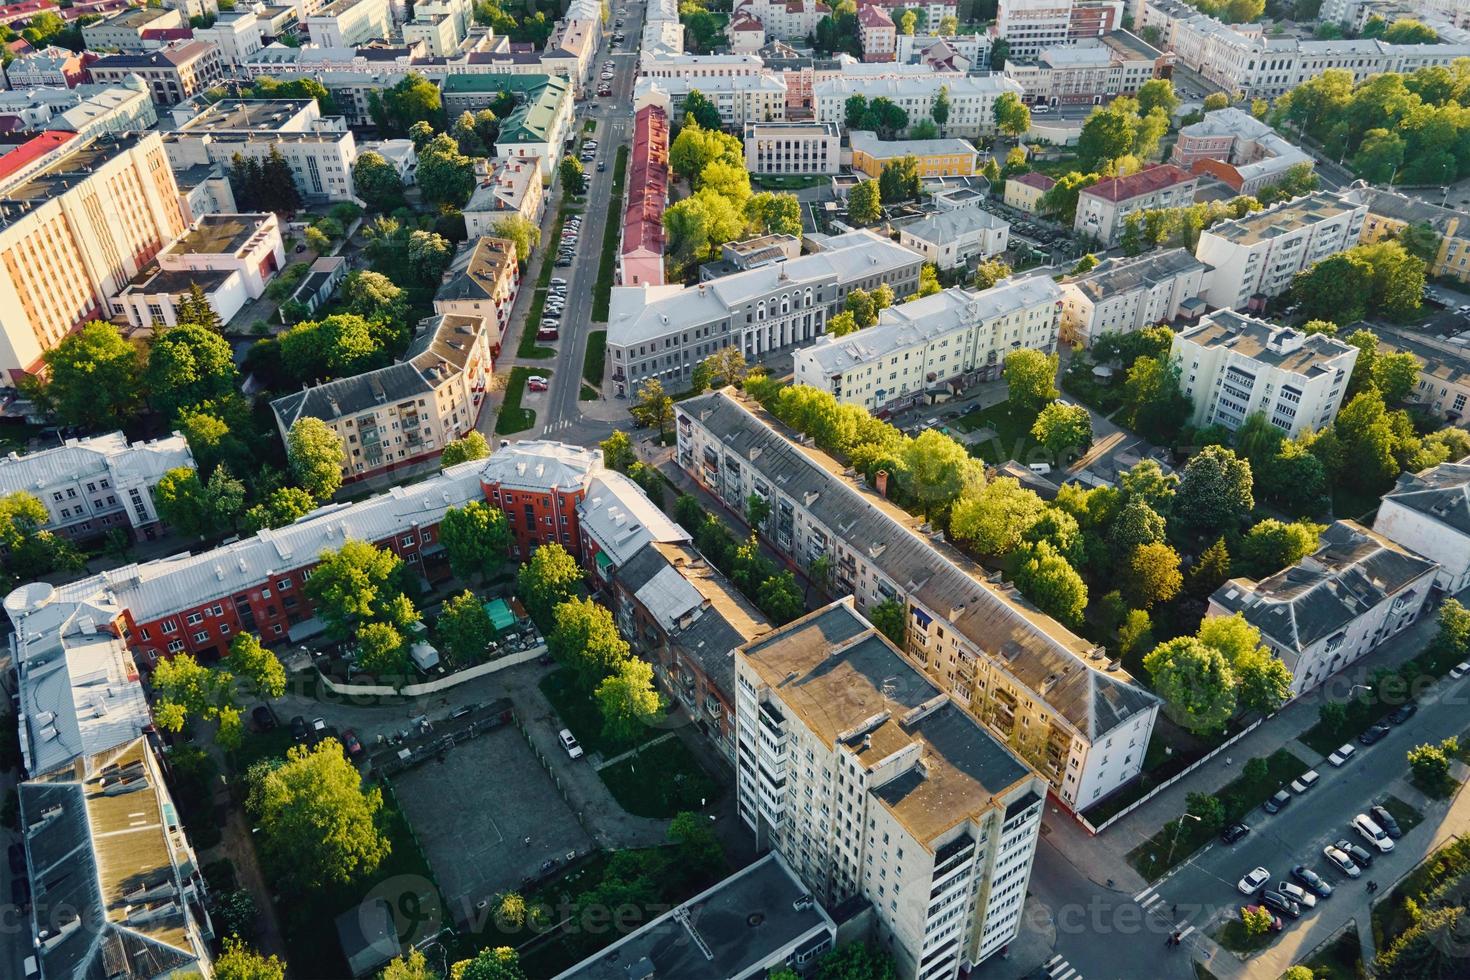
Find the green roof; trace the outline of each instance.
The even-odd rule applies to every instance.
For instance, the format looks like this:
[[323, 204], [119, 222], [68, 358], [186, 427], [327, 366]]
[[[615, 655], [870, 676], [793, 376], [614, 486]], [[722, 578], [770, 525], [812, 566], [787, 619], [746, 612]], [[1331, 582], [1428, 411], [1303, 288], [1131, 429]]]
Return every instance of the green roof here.
[[443, 92], [445, 96], [511, 92], [520, 98], [518, 106], [501, 124], [498, 142], [516, 143], [543, 142], [550, 139], [553, 121], [563, 101], [570, 98], [570, 83], [560, 76], [537, 74], [452, 74], [445, 78]]

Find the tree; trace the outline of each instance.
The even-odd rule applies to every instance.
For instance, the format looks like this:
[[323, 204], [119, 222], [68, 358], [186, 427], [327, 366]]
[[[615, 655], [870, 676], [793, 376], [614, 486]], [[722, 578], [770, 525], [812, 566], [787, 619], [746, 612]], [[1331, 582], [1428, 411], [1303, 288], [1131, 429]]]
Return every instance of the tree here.
[[342, 467], [346, 460], [346, 453], [339, 436], [320, 419], [304, 415], [292, 424], [287, 433], [287, 461], [293, 477], [299, 485], [319, 501], [329, 500], [342, 484]]
[[279, 698], [285, 693], [287, 678], [284, 666], [274, 652], [262, 646], [254, 635], [242, 632], [237, 634], [231, 642], [229, 655], [223, 663], [232, 674], [249, 682], [256, 696], [267, 699]]
[[827, 322], [827, 333], [836, 337], [842, 337], [855, 331], [858, 327], [854, 314], [849, 311], [845, 310], [829, 318]]
[[756, 603], [769, 619], [778, 624], [784, 624], [798, 618], [804, 611], [802, 592], [791, 571], [783, 571], [764, 580], [756, 590]]
[[460, 579], [492, 575], [504, 563], [510, 552], [513, 537], [504, 511], [481, 501], [469, 501], [464, 506], [448, 508], [440, 524], [439, 539], [445, 550], [453, 573]]
[[1020, 546], [1026, 533], [1042, 515], [1045, 505], [1037, 494], [1021, 486], [1015, 478], [1001, 477], [991, 481], [978, 491], [962, 495], [954, 504], [950, 520], [950, 535], [986, 557], [1006, 556]]
[[370, 622], [359, 627], [356, 639], [356, 664], [359, 669], [380, 679], [406, 676], [409, 671], [408, 642], [400, 631], [388, 623]]
[[1080, 626], [1087, 601], [1087, 588], [1081, 578], [1069, 563], [1056, 552], [1048, 542], [1042, 541], [1028, 546], [1020, 552], [1025, 558], [1016, 571], [1015, 582], [1022, 593], [1044, 612], [1068, 626], [1075, 628]]
[[450, 974], [451, 980], [528, 980], [519, 962], [519, 954], [510, 947], [482, 948], [473, 959], [458, 962], [452, 965]]
[[1095, 108], [1085, 121], [1077, 143], [1079, 162], [1086, 171], [1102, 170], [1110, 166], [1119, 158], [1133, 153], [1138, 136], [1140, 120], [1137, 101], [1125, 97], [1114, 100], [1109, 106]]
[[653, 687], [652, 665], [642, 659], [627, 657], [616, 665], [613, 673], [603, 679], [596, 688], [595, 696], [604, 720], [604, 732], [608, 737], [622, 741], [632, 741], [640, 728], [652, 725], [661, 717], [664, 707], [663, 699]]
[[1135, 547], [1129, 557], [1125, 583], [1130, 600], [1137, 608], [1148, 609], [1161, 602], [1167, 602], [1176, 596], [1182, 586], [1179, 554], [1164, 542], [1152, 542]]
[[1146, 115], [1156, 108], [1160, 109], [1168, 116], [1172, 117], [1178, 106], [1179, 102], [1171, 80], [1166, 78], [1155, 78], [1144, 83], [1135, 94], [1140, 113]]
[[1031, 435], [1055, 458], [1059, 460], [1068, 452], [1085, 450], [1091, 445], [1093, 436], [1090, 413], [1083, 406], [1067, 405], [1054, 400], [1042, 408], [1031, 429]]
[[1253, 526], [1241, 541], [1239, 556], [1246, 574], [1254, 578], [1264, 577], [1295, 565], [1317, 548], [1323, 526], [1308, 522], [1284, 523], [1275, 519], [1265, 519]]
[[[1386, 980], [1451, 980], [1463, 971], [1463, 937], [1466, 931], [1466, 906], [1459, 901], [1417, 911], [1412, 925], [1394, 937], [1387, 949], [1379, 953], [1375, 960], [1375, 975]], [[1458, 887], [1463, 883], [1461, 879], [1445, 883]], [[1414, 900], [1405, 898], [1405, 907]]]
[[917, 25], [917, 14], [912, 10], [906, 10], [900, 19], [899, 28], [901, 33], [906, 36], [913, 36]]
[[975, 480], [975, 465], [964, 447], [948, 436], [931, 429], [923, 432], [903, 447], [903, 459], [908, 473], [909, 489], [925, 514], [932, 515], [946, 509], [967, 485]]
[[491, 226], [491, 232], [494, 236], [512, 241], [515, 245], [518, 263], [524, 266], [536, 246], [540, 244], [541, 236], [540, 228], [521, 214], [503, 216]]
[[1443, 784], [1449, 775], [1450, 767], [1450, 755], [1439, 745], [1424, 743], [1410, 749], [1407, 754], [1407, 760], [1414, 777], [1420, 784], [1433, 787]]
[[685, 99], [682, 106], [686, 123], [691, 120], [703, 129], [710, 130], [719, 130], [722, 124], [718, 108], [701, 92], [697, 89], [691, 89]]
[[202, 667], [191, 654], [179, 653], [157, 662], [150, 682], [155, 693], [154, 718], [158, 726], [168, 732], [180, 732], [189, 718], [220, 722], [219, 739], [225, 745], [238, 744], [239, 730], [238, 722], [239, 714], [233, 698], [233, 677], [227, 672]]
[[611, 469], [626, 473], [628, 469], [637, 459], [631, 441], [625, 432], [616, 431], [600, 444], [604, 464]]
[[288, 883], [297, 894], [331, 885], [346, 884], [374, 871], [390, 852], [390, 843], [379, 827], [383, 803], [380, 789], [365, 790], [361, 775], [346, 759], [340, 743], [329, 737], [313, 747], [295, 746], [288, 750], [285, 764], [262, 772], [250, 793], [264, 857], [276, 880]]
[[585, 192], [586, 178], [584, 169], [579, 158], [570, 154], [563, 156], [559, 166], [559, 173], [564, 192], [569, 195], [579, 195]]
[[436, 286], [452, 260], [453, 248], [445, 238], [437, 233], [420, 229], [410, 232], [406, 254], [408, 270], [419, 284], [426, 287]]
[[669, 149], [669, 164], [678, 175], [687, 179], [696, 190], [699, 186], [698, 181], [707, 166], [712, 162], [721, 161], [740, 167], [744, 162], [743, 145], [738, 138], [720, 131], [717, 127], [705, 128], [687, 120]]
[[7, 554], [2, 575], [14, 582], [32, 580], [59, 570], [77, 571], [83, 567], [83, 558], [67, 540], [44, 528], [50, 517], [45, 505], [28, 491], [15, 491], [0, 498], [0, 544]]
[[1285, 664], [1275, 657], [1262, 645], [1238, 655], [1231, 664], [1237, 679], [1237, 699], [1240, 707], [1263, 715], [1273, 712], [1291, 696], [1292, 676]]
[[1421, 21], [1411, 18], [1397, 18], [1385, 29], [1382, 37], [1385, 42], [1393, 44], [1435, 44], [1440, 40], [1436, 30]]
[[416, 948], [410, 948], [406, 955], [395, 958], [384, 967], [378, 980], [442, 980], [437, 971], [430, 967], [424, 953]]
[[931, 263], [926, 263], [920, 267], [919, 284], [918, 288], [908, 301], [910, 302], [941, 292], [942, 287], [939, 282], [937, 268]]
[[854, 288], [848, 295], [844, 304], [844, 312], [848, 313], [853, 317], [855, 325], [858, 329], [864, 329], [876, 323], [878, 316], [878, 310], [872, 295], [867, 290], [860, 288]]
[[1366, 179], [1374, 183], [1387, 185], [1393, 183], [1404, 163], [1407, 143], [1398, 134], [1383, 128], [1373, 128], [1364, 134], [1358, 150], [1353, 156], [1351, 162], [1353, 170]]
[[138, 351], [109, 323], [90, 321], [80, 331], [68, 335], [41, 356], [46, 368], [46, 381], [29, 380], [22, 386], [45, 411], [63, 425], [78, 426], [94, 431], [118, 429], [134, 416], [142, 394]]
[[1236, 679], [1224, 654], [1192, 637], [1183, 636], [1161, 643], [1144, 658], [1144, 665], [1154, 683], [1154, 687], [1166, 701], [1165, 710], [1173, 720], [1199, 735], [1220, 731], [1236, 710]]
[[213, 974], [216, 980], [285, 980], [285, 963], [275, 956], [266, 957], [245, 946], [238, 936], [225, 937], [223, 951], [214, 963]]
[[245, 494], [244, 484], [231, 476], [227, 467], [221, 465], [216, 467], [207, 481], [200, 481], [197, 471], [186, 467], [175, 468], [164, 474], [155, 488], [154, 496], [161, 520], [179, 530], [202, 538], [231, 531], [243, 507]]
[[410, 608], [405, 614], [398, 609], [398, 600], [404, 597], [399, 584], [403, 563], [395, 553], [360, 540], [348, 539], [337, 551], [325, 550], [305, 587], [308, 595], [315, 604], [317, 616], [324, 621], [330, 636], [343, 640], [354, 634], [359, 624], [381, 619], [406, 628], [417, 618]]
[[846, 214], [849, 223], [859, 226], [870, 225], [881, 217], [880, 186], [876, 180], [861, 180], [848, 191], [847, 209]]
[[867, 113], [868, 103], [866, 97], [860, 94], [855, 94], [848, 97], [844, 104], [844, 125], [847, 130], [859, 130], [863, 128], [863, 123]]
[[753, 493], [747, 498], [746, 509], [747, 523], [753, 528], [758, 529], [763, 526], [771, 511], [771, 503], [765, 498], [758, 494]]
[[1252, 937], [1264, 936], [1271, 928], [1274, 920], [1271, 912], [1263, 906], [1253, 905], [1240, 907], [1241, 919], [1246, 935]]
[[1327, 256], [1294, 278], [1292, 289], [1293, 299], [1301, 305], [1305, 314], [1310, 318], [1348, 322], [1363, 319], [1373, 289], [1373, 269], [1356, 249]]
[[217, 333], [201, 325], [183, 324], [163, 332], [156, 338], [150, 351], [146, 379], [154, 409], [167, 417], [173, 417], [181, 407], [196, 405], [207, 400], [225, 398], [234, 392], [238, 379], [230, 345]]
[[879, 96], [869, 101], [862, 128], [876, 131], [882, 139], [892, 139], [895, 134], [907, 128], [910, 119], [907, 111], [885, 96]]
[[247, 189], [246, 195], [254, 208], [280, 212], [290, 212], [298, 210], [301, 205], [301, 196], [289, 164], [276, 146], [272, 146], [265, 159], [258, 164], [258, 181]]
[[1190, 570], [1189, 577], [1190, 593], [1199, 598], [1207, 597], [1229, 578], [1230, 558], [1223, 536], [1205, 550]]
[[396, 168], [378, 152], [369, 150], [360, 154], [353, 166], [352, 174], [354, 189], [357, 195], [373, 209], [384, 212], [391, 211], [404, 205], [403, 182]]
[[1054, 218], [1064, 224], [1071, 225], [1075, 218], [1075, 214], [1081, 190], [1097, 182], [1102, 176], [1098, 173], [1084, 173], [1073, 171], [1058, 178], [1054, 186], [1043, 194], [1038, 202], [1038, 210], [1043, 214]]
[[871, 623], [901, 650], [906, 648], [906, 630], [907, 611], [905, 602], [897, 597], [890, 597], [875, 605], [868, 611], [868, 617]]
[[1209, 112], [1229, 107], [1229, 98], [1224, 93], [1216, 92], [1207, 94], [1203, 102], [1203, 108], [1205, 112]]
[[661, 438], [665, 434], [674, 417], [673, 398], [666, 394], [661, 383], [656, 379], [649, 379], [640, 386], [634, 404], [630, 406], [630, 412], [636, 423], [642, 427], [657, 427]]
[[272, 491], [265, 500], [249, 508], [243, 515], [242, 523], [246, 531], [253, 534], [264, 528], [283, 527], [308, 514], [316, 507], [316, 501], [307, 491], [293, 487], [281, 487]]
[[992, 258], [981, 262], [977, 265], [973, 278], [973, 285], [976, 290], [985, 290], [994, 286], [997, 282], [1010, 276], [1012, 271], [1010, 266], [1000, 258]]
[[382, 91], [369, 93], [368, 102], [369, 112], [375, 124], [388, 135], [398, 136], [411, 135], [410, 130], [419, 122], [437, 130], [443, 123], [441, 92], [434, 83], [418, 72], [410, 72], [394, 85]]
[[1249, 464], [1237, 457], [1233, 451], [1219, 446], [1208, 446], [1193, 457], [1185, 467], [1175, 500], [1174, 515], [1186, 526], [1202, 532], [1217, 532], [1232, 528], [1254, 508], [1253, 481]]
[[1118, 631], [1118, 652], [1121, 657], [1130, 657], [1151, 649], [1155, 643], [1151, 620], [1148, 613], [1141, 609], [1130, 609]]
[[718, 874], [725, 866], [724, 853], [707, 820], [694, 812], [682, 811], [671, 821], [667, 834], [668, 839], [678, 845], [679, 861], [702, 875]]
[[[958, 18], [954, 15], [947, 15], [940, 18], [937, 27], [937, 31], [940, 36], [951, 37], [957, 35], [959, 28]], [[994, 48], [992, 48], [992, 62], [993, 70], [999, 70], [994, 65]], [[1004, 55], [1002, 55], [1002, 64], [1004, 59]], [[1004, 39], [1000, 39], [1004, 44]]]
[[1029, 129], [1031, 124], [1030, 110], [1015, 93], [1007, 91], [1002, 93], [993, 103], [993, 117], [996, 128], [1002, 133], [1011, 137], [1019, 137]]
[[951, 106], [948, 86], [941, 85], [934, 97], [930, 110], [930, 117], [942, 135], [950, 118]]
[[1405, 402], [1413, 391], [1418, 377], [1419, 365], [1414, 353], [1404, 352], [1381, 353], [1376, 357], [1372, 366], [1372, 381], [1381, 394], [1386, 405], [1396, 405]]
[[1058, 354], [1046, 355], [1039, 351], [1027, 348], [1022, 348], [1006, 354], [1003, 371], [1012, 406], [1023, 413], [1039, 412], [1044, 405], [1055, 400], [1059, 394], [1054, 383], [1059, 362]]
[[439, 650], [455, 669], [478, 662], [484, 655], [496, 633], [482, 602], [468, 589], [443, 601], [435, 627]]
[[475, 185], [473, 160], [462, 152], [454, 138], [443, 132], [434, 137], [419, 151], [416, 180], [425, 200], [432, 204], [462, 208], [473, 192]]
[[880, 199], [884, 204], [914, 199], [919, 196], [922, 185], [917, 158], [912, 155], [907, 155], [884, 165], [878, 180]]
[[630, 657], [630, 646], [622, 638], [608, 609], [592, 599], [569, 597], [555, 605], [553, 613], [554, 627], [549, 633], [547, 642], [550, 653], [558, 662], [575, 670], [582, 688], [591, 692], [602, 679], [615, 672], [619, 664]]
[[446, 468], [464, 462], [483, 459], [489, 455], [490, 448], [483, 434], [475, 429], [464, 436], [446, 443], [441, 453], [441, 468]]
[[560, 544], [553, 542], [538, 546], [518, 572], [518, 594], [530, 614], [545, 631], [553, 622], [553, 609], [572, 596], [582, 583], [582, 572], [576, 561]]
[[746, 201], [745, 212], [753, 231], [758, 234], [782, 234], [802, 238], [801, 204], [795, 195], [790, 193], [762, 192], [753, 195]]

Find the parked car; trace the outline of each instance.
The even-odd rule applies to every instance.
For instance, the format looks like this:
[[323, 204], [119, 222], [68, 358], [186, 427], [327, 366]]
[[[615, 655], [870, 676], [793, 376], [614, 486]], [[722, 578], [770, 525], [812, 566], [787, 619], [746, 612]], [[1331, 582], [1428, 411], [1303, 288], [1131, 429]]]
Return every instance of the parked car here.
[[[1278, 916], [1272, 914], [1269, 929], [1274, 932], [1279, 932], [1283, 930], [1284, 926], [1282, 919]], [[1260, 905], [1252, 905], [1244, 907], [1249, 911], [1254, 914], [1264, 911], [1270, 914], [1270, 910]]]
[[1351, 760], [1356, 753], [1356, 747], [1349, 743], [1340, 747], [1328, 756], [1328, 762], [1336, 767], [1341, 767]]
[[364, 749], [353, 729], [349, 729], [342, 732], [341, 739], [344, 750], [350, 759], [354, 759], [363, 753]]
[[1448, 675], [1453, 679], [1460, 679], [1470, 672], [1470, 660], [1459, 664], [1451, 668]]
[[1312, 788], [1320, 779], [1320, 775], [1314, 770], [1309, 770], [1296, 779], [1291, 782], [1290, 787], [1293, 792], [1299, 795], [1303, 794]]
[[1277, 813], [1288, 805], [1291, 801], [1292, 797], [1288, 791], [1283, 789], [1278, 791], [1262, 804], [1262, 808], [1268, 813], [1273, 814]]
[[258, 732], [265, 732], [278, 727], [278, 720], [273, 710], [268, 705], [262, 704], [257, 706], [252, 710], [251, 717], [254, 728]]
[[294, 741], [301, 741], [305, 739], [309, 730], [309, 726], [303, 716], [298, 715], [292, 718], [290, 725], [291, 734]]
[[1313, 909], [1317, 905], [1318, 897], [1298, 884], [1283, 881], [1278, 883], [1276, 891], [1293, 901], [1305, 909]]
[[596, 170], [599, 172], [604, 172], [606, 169], [606, 165], [605, 161], [600, 161], [597, 163]]
[[580, 758], [583, 754], [583, 750], [569, 729], [561, 729], [558, 735], [561, 744], [571, 758]]
[[1393, 851], [1395, 846], [1387, 832], [1365, 813], [1359, 813], [1352, 819], [1352, 826], [1371, 846], [1381, 853], [1387, 853]]
[[549, 280], [549, 285], [553, 287], [565, 287], [569, 284], [566, 279], [561, 277], [554, 277]]
[[1358, 741], [1361, 745], [1370, 746], [1381, 740], [1389, 734], [1391, 730], [1390, 726], [1386, 724], [1380, 723], [1372, 726], [1363, 732], [1358, 737]]
[[1262, 893], [1261, 900], [1264, 905], [1273, 910], [1295, 919], [1300, 917], [1302, 913], [1301, 906], [1296, 902], [1277, 891], [1268, 889]]
[[1345, 838], [1336, 841], [1334, 846], [1349, 856], [1356, 864], [1365, 869], [1371, 866], [1373, 859], [1373, 853], [1360, 845]]
[[554, 327], [543, 327], [537, 330], [537, 340], [551, 341], [555, 341], [559, 339], [559, 331]]
[[1247, 835], [1250, 831], [1250, 827], [1246, 824], [1240, 821], [1236, 821], [1229, 824], [1222, 830], [1220, 838], [1223, 843], [1229, 845], [1236, 843]]
[[1373, 805], [1369, 811], [1373, 819], [1388, 835], [1391, 839], [1398, 840], [1402, 835], [1402, 831], [1396, 820], [1388, 810], [1383, 805]]
[[1257, 867], [1241, 878], [1236, 886], [1242, 895], [1253, 895], [1261, 889], [1271, 878], [1270, 872], [1265, 867]]
[[1417, 711], [1417, 704], [1413, 702], [1407, 702], [1394, 710], [1386, 719], [1394, 725], [1402, 725], [1415, 715]]
[[527, 378], [527, 386], [529, 390], [538, 392], [547, 391], [549, 386], [547, 379], [541, 376], [531, 376]]
[[1327, 898], [1331, 896], [1333, 891], [1332, 886], [1313, 870], [1303, 865], [1298, 865], [1292, 868], [1291, 874], [1295, 879], [1320, 898]]
[[1352, 879], [1356, 879], [1361, 875], [1361, 870], [1353, 861], [1346, 852], [1333, 845], [1326, 845], [1323, 850], [1324, 856], [1340, 871]]

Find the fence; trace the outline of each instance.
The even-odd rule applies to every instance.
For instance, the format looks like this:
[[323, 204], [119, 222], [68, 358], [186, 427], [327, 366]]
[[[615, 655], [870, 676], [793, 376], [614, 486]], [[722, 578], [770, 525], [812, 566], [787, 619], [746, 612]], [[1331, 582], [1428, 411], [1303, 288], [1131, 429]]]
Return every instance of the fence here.
[[412, 697], [435, 694], [506, 668], [535, 660], [545, 653], [547, 649], [544, 643], [523, 651], [496, 658], [489, 661], [432, 681], [404, 686], [400, 689], [387, 685], [378, 685], [339, 683], [324, 675], [319, 675], [322, 684], [335, 694], [347, 696]]
[[1186, 776], [1196, 770], [1253, 731], [1266, 719], [1260, 718], [1173, 776], [1096, 826], [1091, 823], [1079, 812], [1075, 815], [1079, 823], [1088, 831], [1095, 836]]

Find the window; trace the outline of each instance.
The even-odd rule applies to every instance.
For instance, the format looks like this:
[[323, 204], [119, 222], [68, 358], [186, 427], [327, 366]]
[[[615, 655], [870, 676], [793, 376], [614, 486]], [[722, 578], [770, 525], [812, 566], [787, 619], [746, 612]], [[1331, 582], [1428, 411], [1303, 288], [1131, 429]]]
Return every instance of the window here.
[[231, 628], [229, 624], [219, 624], [218, 631], [220, 636], [226, 636], [230, 634]]
[[188, 615], [186, 620], [188, 625], [198, 625], [202, 622], [203, 616], [199, 613], [192, 613]]
[[293, 586], [290, 579], [277, 580], [276, 587], [281, 592], [287, 591]]
[[184, 643], [180, 640], [174, 640], [169, 643], [167, 648], [170, 653], [178, 653], [184, 649]]
[[172, 619], [162, 621], [161, 628], [164, 633], [171, 633], [177, 631], [177, 621]]
[[208, 642], [210, 636], [207, 631], [200, 631], [193, 634], [193, 638], [195, 642], [202, 643]]
[[401, 545], [404, 547], [411, 547], [414, 543], [414, 537], [411, 533], [401, 538]]

